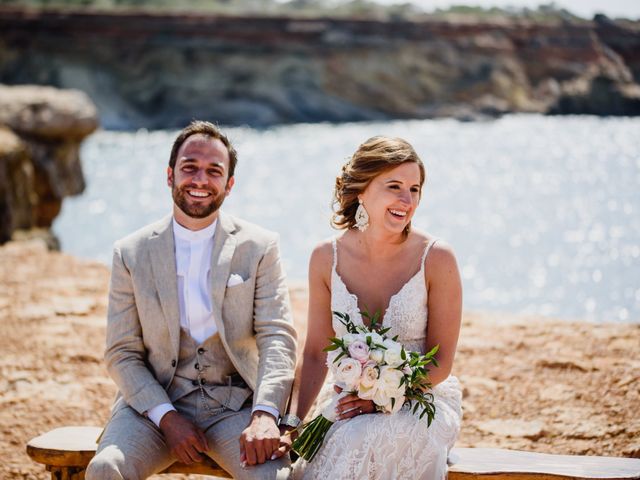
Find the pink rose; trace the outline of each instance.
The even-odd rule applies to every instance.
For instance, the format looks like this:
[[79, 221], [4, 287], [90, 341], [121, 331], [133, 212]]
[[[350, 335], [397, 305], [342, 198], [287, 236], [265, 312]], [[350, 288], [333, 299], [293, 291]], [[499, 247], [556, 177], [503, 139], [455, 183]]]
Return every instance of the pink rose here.
[[369, 348], [367, 344], [361, 341], [355, 341], [349, 345], [348, 349], [350, 357], [354, 359], [359, 361], [361, 364], [365, 364], [369, 359]]
[[343, 384], [345, 389], [352, 390], [356, 388], [359, 382], [362, 369], [360, 362], [351, 358], [343, 358], [339, 363], [335, 373], [335, 381]]

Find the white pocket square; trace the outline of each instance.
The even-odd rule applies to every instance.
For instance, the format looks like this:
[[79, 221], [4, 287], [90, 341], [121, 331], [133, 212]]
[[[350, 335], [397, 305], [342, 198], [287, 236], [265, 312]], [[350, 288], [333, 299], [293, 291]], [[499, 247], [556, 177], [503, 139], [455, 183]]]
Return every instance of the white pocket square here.
[[242, 284], [244, 281], [242, 277], [238, 274], [234, 273], [230, 275], [227, 283], [227, 287], [231, 287]]

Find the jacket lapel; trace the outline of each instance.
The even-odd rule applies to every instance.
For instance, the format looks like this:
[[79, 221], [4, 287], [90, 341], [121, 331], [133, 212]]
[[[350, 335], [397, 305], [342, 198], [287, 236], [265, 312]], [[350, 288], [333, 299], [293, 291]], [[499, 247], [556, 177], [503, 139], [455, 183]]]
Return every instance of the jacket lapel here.
[[222, 320], [222, 304], [227, 283], [230, 274], [231, 262], [236, 246], [237, 241], [234, 234], [235, 230], [235, 225], [227, 216], [220, 212], [214, 238], [214, 244], [211, 257], [211, 287], [212, 303], [214, 310], [214, 317], [221, 334], [224, 334], [224, 326]]
[[171, 339], [176, 353], [178, 352], [180, 339], [180, 315], [179, 310], [175, 245], [172, 224], [172, 216], [167, 216], [149, 239], [149, 246], [150, 258], [154, 280], [162, 310], [167, 323]]

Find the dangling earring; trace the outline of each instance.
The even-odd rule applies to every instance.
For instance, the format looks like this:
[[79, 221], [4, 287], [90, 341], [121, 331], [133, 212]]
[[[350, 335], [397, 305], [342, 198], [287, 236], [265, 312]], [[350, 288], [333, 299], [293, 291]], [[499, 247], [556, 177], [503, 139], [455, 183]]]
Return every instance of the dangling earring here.
[[362, 233], [368, 228], [369, 224], [369, 216], [364, 206], [363, 201], [359, 198], [359, 205], [356, 211], [355, 218], [355, 227], [359, 229]]

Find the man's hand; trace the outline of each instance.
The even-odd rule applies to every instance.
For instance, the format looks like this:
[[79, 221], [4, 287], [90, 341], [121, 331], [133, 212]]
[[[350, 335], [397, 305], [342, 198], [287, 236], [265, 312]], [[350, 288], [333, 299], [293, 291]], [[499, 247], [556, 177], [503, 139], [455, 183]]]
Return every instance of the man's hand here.
[[160, 422], [160, 428], [164, 436], [171, 453], [183, 463], [188, 464], [196, 462], [200, 462], [204, 459], [200, 454], [209, 450], [207, 440], [203, 431], [190, 421], [175, 411], [170, 411], [163, 416]]
[[262, 411], [257, 411], [253, 413], [249, 426], [242, 433], [240, 439], [240, 447], [241, 461], [246, 462], [247, 465], [252, 465], [261, 464], [270, 459], [272, 455], [280, 446], [280, 433], [274, 417], [269, 413]]

